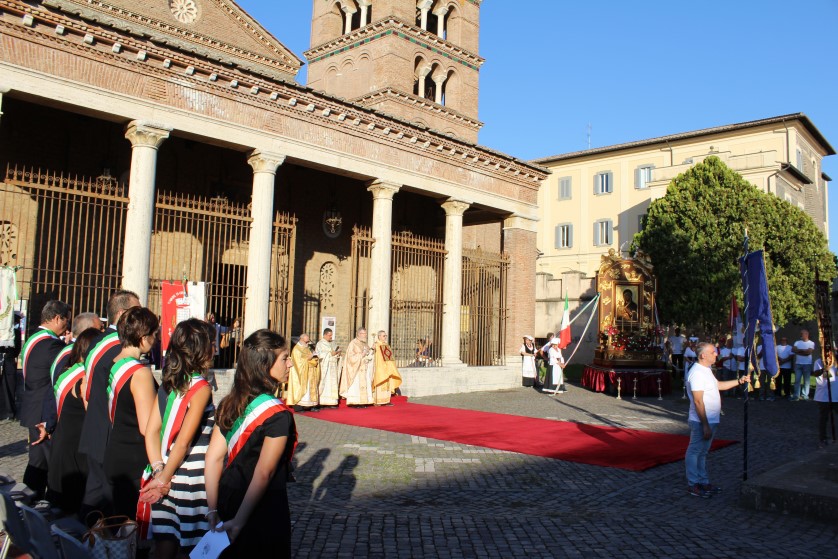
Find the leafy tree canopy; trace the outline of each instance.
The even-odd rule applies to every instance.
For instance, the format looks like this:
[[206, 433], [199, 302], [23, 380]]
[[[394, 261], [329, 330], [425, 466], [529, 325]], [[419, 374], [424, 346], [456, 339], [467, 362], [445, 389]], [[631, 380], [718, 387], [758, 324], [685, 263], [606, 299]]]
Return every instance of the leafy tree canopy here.
[[673, 179], [664, 197], [652, 202], [643, 231], [635, 236], [633, 248], [641, 250], [651, 258], [658, 281], [658, 300], [661, 321], [700, 326], [707, 331], [722, 330], [728, 319], [731, 296], [736, 295], [741, 305], [742, 293], [737, 259], [742, 256], [744, 234], [747, 226], [751, 250], [765, 249], [766, 268], [775, 326], [815, 319], [813, 285], [817, 269], [820, 279], [830, 281], [836, 275], [835, 256], [829, 251], [826, 238], [806, 213], [773, 195], [762, 192], [724, 164], [719, 158], [712, 156]]

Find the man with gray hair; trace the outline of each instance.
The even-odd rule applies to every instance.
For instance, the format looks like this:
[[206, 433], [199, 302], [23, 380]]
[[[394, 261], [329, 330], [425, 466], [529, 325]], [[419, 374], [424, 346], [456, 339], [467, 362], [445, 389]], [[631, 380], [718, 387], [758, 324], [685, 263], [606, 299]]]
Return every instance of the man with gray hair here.
[[345, 397], [347, 405], [365, 407], [374, 403], [372, 389], [373, 351], [367, 344], [367, 332], [365, 328], [360, 328], [357, 332], [355, 338], [349, 344], [342, 367], [339, 389], [340, 396]]
[[688, 420], [690, 431], [690, 440], [685, 456], [685, 466], [689, 494], [698, 497], [707, 498], [721, 491], [720, 487], [710, 484], [705, 462], [721, 417], [721, 401], [720, 390], [726, 390], [751, 381], [748, 374], [733, 380], [718, 381], [710, 368], [716, 361], [716, 352], [714, 344], [703, 342], [696, 347], [697, 361], [688, 371], [685, 381], [690, 404]]
[[[53, 385], [57, 379], [56, 374], [60, 374], [70, 365], [67, 361], [72, 350], [76, 339], [81, 333], [88, 329], [92, 328], [101, 331], [104, 325], [97, 313], [89, 312], [77, 314], [73, 319], [71, 331], [72, 335], [72, 341], [59, 352], [52, 364], [50, 372]], [[50, 394], [48, 401], [54, 404], [54, 398]]]
[[22, 481], [33, 490], [38, 498], [42, 498], [46, 489], [50, 447], [48, 436], [50, 427], [55, 425], [55, 406], [48, 406], [44, 403], [52, 394], [52, 379], [50, 375], [50, 368], [56, 356], [65, 345], [61, 337], [66, 333], [70, 318], [70, 306], [61, 301], [51, 300], [46, 303], [41, 311], [40, 326], [25, 342], [21, 351], [24, 391], [20, 414], [20, 424], [29, 429], [29, 459]]

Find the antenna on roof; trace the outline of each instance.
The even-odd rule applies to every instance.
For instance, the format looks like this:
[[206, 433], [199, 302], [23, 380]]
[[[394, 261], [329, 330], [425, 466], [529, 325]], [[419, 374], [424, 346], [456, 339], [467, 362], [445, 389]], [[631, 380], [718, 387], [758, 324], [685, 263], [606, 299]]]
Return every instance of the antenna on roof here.
[[591, 123], [588, 123], [587, 128], [587, 149], [591, 149], [591, 145], [592, 127]]

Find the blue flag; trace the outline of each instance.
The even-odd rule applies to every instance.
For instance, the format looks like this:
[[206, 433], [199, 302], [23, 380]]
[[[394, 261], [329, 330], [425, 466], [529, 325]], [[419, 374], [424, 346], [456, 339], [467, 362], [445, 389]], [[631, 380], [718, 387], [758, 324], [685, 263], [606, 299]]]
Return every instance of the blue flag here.
[[[762, 342], [765, 369], [771, 376], [775, 376], [779, 369], [776, 354], [773, 320], [768, 289], [768, 284], [765, 270], [763, 250], [748, 253], [745, 257], [740, 258], [740, 268], [745, 299], [745, 318], [747, 322], [744, 340], [746, 347], [753, 342], [755, 335], [759, 335]], [[760, 327], [757, 332], [757, 323]]]

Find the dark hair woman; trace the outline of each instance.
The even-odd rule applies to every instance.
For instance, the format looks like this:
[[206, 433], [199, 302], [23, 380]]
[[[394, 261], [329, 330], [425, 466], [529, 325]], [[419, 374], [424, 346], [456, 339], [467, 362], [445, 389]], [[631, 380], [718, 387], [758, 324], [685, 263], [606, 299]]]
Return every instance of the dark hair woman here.
[[72, 345], [68, 347], [69, 355], [65, 362], [60, 353], [55, 363], [63, 362], [67, 364], [52, 372], [57, 415], [57, 424], [52, 436], [48, 476], [47, 499], [67, 513], [75, 513], [79, 510], [84, 494], [87, 472], [87, 461], [85, 455], [78, 453], [79, 442], [86, 411], [86, 404], [82, 396], [85, 377], [84, 361], [92, 346], [91, 342], [101, 333], [97, 328], [89, 328], [81, 333]]
[[[297, 438], [293, 412], [274, 396], [280, 385], [288, 380], [289, 352], [284, 337], [269, 330], [259, 330], [250, 335], [242, 344], [232, 390], [219, 404], [211, 441], [207, 451], [205, 474], [210, 527], [228, 532], [232, 544], [222, 552], [221, 558], [244, 557], [291, 557], [291, 524], [286, 485], [290, 472], [291, 461]], [[219, 529], [215, 527], [220, 520], [225, 521]]]
[[155, 399], [156, 383], [149, 368], [140, 361], [140, 356], [149, 352], [155, 341], [158, 329], [158, 319], [152, 311], [143, 307], [131, 307], [122, 314], [116, 327], [123, 348], [115, 358], [109, 375], [108, 408], [112, 429], [105, 451], [104, 464], [105, 474], [111, 485], [113, 496], [113, 512], [118, 515], [125, 515], [132, 519], [136, 517], [140, 486], [140, 480], [147, 462], [144, 434]]
[[151, 515], [156, 558], [175, 558], [179, 553], [188, 554], [200, 540], [209, 528], [206, 518], [208, 509], [204, 484], [204, 458], [210, 439], [215, 409], [212, 402], [212, 390], [205, 377], [214, 357], [213, 341], [216, 330], [208, 323], [194, 318], [178, 323], [172, 335], [157, 397], [157, 406], [153, 406], [145, 433], [146, 449], [150, 464], [146, 470], [153, 478], [146, 483], [141, 492], [140, 501], [153, 505]]

